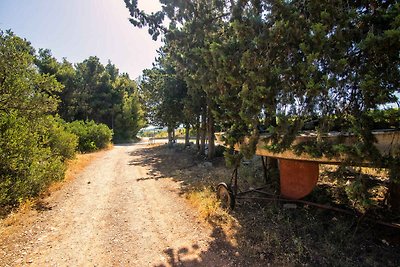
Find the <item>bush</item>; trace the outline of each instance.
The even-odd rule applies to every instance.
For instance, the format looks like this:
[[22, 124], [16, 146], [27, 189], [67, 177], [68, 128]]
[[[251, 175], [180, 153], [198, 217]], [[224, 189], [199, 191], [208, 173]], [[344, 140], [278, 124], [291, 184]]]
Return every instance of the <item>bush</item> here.
[[385, 110], [376, 110], [370, 111], [368, 115], [370, 116], [372, 121], [373, 121], [373, 128], [376, 129], [399, 129], [400, 127], [400, 109], [396, 108], [389, 108]]
[[58, 117], [48, 116], [46, 119], [46, 126], [48, 133], [49, 138], [48, 143], [52, 151], [53, 155], [60, 156], [63, 160], [72, 158], [75, 156], [78, 144], [78, 136], [70, 132], [66, 131], [65, 127], [65, 123], [62, 119]]
[[67, 130], [71, 133], [75, 134], [78, 138], [78, 150], [81, 152], [89, 152], [104, 148], [111, 142], [112, 137], [113, 133], [111, 129], [110, 129], [104, 124], [97, 124], [93, 121], [86, 121], [88, 122], [80, 121], [74, 121], [66, 125]]
[[64, 131], [62, 122], [47, 114], [52, 114], [56, 111], [58, 102], [57, 94], [61, 91], [63, 86], [51, 75], [43, 75], [39, 73], [34, 65], [33, 49], [27, 41], [17, 37], [9, 31], [5, 32], [0, 31], [0, 81], [0, 101], [1, 105], [0, 112], [0, 212], [4, 211], [5, 207], [15, 206], [28, 198], [36, 196], [53, 181], [63, 179], [65, 170], [64, 159], [73, 157], [77, 141], [75, 136]]
[[63, 179], [64, 175], [65, 167], [63, 163], [63, 157], [54, 152], [49, 144], [50, 139], [48, 133], [41, 131], [45, 128], [41, 119], [35, 120], [30, 120], [19, 115], [18, 112], [0, 113], [0, 207], [11, 206], [17, 205], [26, 199], [37, 195], [53, 181]]

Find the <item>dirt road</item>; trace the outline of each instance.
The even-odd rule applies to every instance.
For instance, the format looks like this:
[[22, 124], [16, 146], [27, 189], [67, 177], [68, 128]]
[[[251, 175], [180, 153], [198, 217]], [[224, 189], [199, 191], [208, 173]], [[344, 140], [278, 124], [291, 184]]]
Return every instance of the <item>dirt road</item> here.
[[158, 174], [144, 166], [139, 152], [146, 145], [137, 144], [115, 147], [96, 160], [73, 181], [48, 199], [36, 214], [29, 219], [33, 222], [3, 241], [0, 245], [0, 261], [2, 266], [228, 266], [232, 264], [221, 249], [215, 247], [215, 239], [211, 229], [198, 220], [193, 210], [179, 194], [179, 184], [168, 178], [157, 179]]

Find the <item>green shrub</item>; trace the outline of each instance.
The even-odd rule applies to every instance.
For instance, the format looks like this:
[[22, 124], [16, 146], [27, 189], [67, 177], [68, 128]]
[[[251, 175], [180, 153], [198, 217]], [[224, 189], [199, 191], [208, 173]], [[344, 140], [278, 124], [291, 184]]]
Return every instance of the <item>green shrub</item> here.
[[48, 138], [48, 144], [52, 151], [53, 155], [60, 156], [63, 160], [72, 158], [75, 156], [78, 144], [78, 136], [70, 132], [66, 131], [65, 127], [65, 123], [62, 119], [58, 117], [48, 116], [45, 123], [46, 125]]
[[26, 199], [37, 195], [53, 181], [63, 179], [65, 168], [62, 156], [55, 153], [49, 145], [48, 140], [50, 140], [49, 135], [41, 131], [45, 128], [41, 119], [35, 120], [30, 120], [19, 115], [18, 112], [0, 113], [0, 207], [17, 205]]
[[16, 36], [10, 31], [4, 32], [0, 31], [0, 84], [0, 101], [1, 105], [0, 112], [0, 213], [3, 214], [4, 208], [17, 205], [26, 199], [37, 195], [53, 181], [63, 179], [65, 169], [64, 160], [73, 156], [76, 145], [76, 137], [64, 131], [61, 122], [49, 115], [56, 112], [58, 101], [57, 94], [61, 92], [63, 87], [52, 75], [40, 74], [34, 64], [33, 49], [27, 41]]
[[73, 121], [75, 122], [68, 123], [66, 127], [68, 131], [78, 136], [78, 148], [80, 152], [89, 152], [104, 148], [110, 143], [112, 138], [113, 132], [104, 124], [97, 124], [93, 121], [86, 121], [88, 122], [80, 121]]
[[372, 121], [373, 121], [373, 128], [376, 129], [399, 129], [400, 127], [400, 109], [396, 108], [387, 108], [389, 109], [381, 110], [376, 110], [370, 111], [368, 115], [370, 116]]

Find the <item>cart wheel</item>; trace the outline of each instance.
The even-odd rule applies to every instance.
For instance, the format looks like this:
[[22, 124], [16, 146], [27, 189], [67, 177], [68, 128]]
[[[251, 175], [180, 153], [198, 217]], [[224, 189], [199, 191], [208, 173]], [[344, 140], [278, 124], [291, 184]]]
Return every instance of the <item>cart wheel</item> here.
[[232, 190], [230, 186], [229, 186], [225, 183], [219, 183], [217, 187], [217, 198], [220, 200], [222, 208], [226, 209], [227, 210], [233, 210], [235, 206], [235, 197]]

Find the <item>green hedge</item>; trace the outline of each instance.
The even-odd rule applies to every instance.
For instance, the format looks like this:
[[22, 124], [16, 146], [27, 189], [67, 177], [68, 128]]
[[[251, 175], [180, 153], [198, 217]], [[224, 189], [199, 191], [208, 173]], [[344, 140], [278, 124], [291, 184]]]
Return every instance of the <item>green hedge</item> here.
[[0, 207], [11, 206], [15, 206], [28, 198], [36, 196], [52, 182], [63, 179], [65, 170], [64, 160], [73, 157], [77, 143], [77, 137], [64, 131], [62, 123], [50, 116], [31, 120], [22, 116], [17, 112], [11, 112], [9, 113], [0, 113]]
[[63, 160], [70, 159], [74, 157], [76, 153], [78, 145], [78, 136], [66, 130], [66, 124], [61, 118], [57, 117], [48, 116], [45, 124], [44, 124], [48, 132], [48, 144], [51, 148], [54, 155], [60, 156]]
[[112, 131], [105, 124], [97, 124], [92, 121], [87, 122], [77, 121], [70, 123], [66, 123], [58, 117], [46, 116], [32, 120], [20, 115], [17, 111], [8, 113], [4, 112], [0, 113], [0, 207], [7, 207], [16, 206], [23, 201], [31, 197], [36, 196], [52, 182], [63, 179], [65, 171], [65, 160], [74, 157], [77, 149], [82, 152], [92, 151], [106, 147], [111, 142], [112, 136]]
[[81, 152], [89, 152], [104, 148], [111, 143], [112, 138], [113, 134], [112, 130], [108, 128], [105, 124], [97, 124], [93, 121], [86, 121], [88, 122], [80, 121], [75, 121], [66, 124], [66, 127], [69, 132], [75, 134], [78, 138], [78, 150]]

